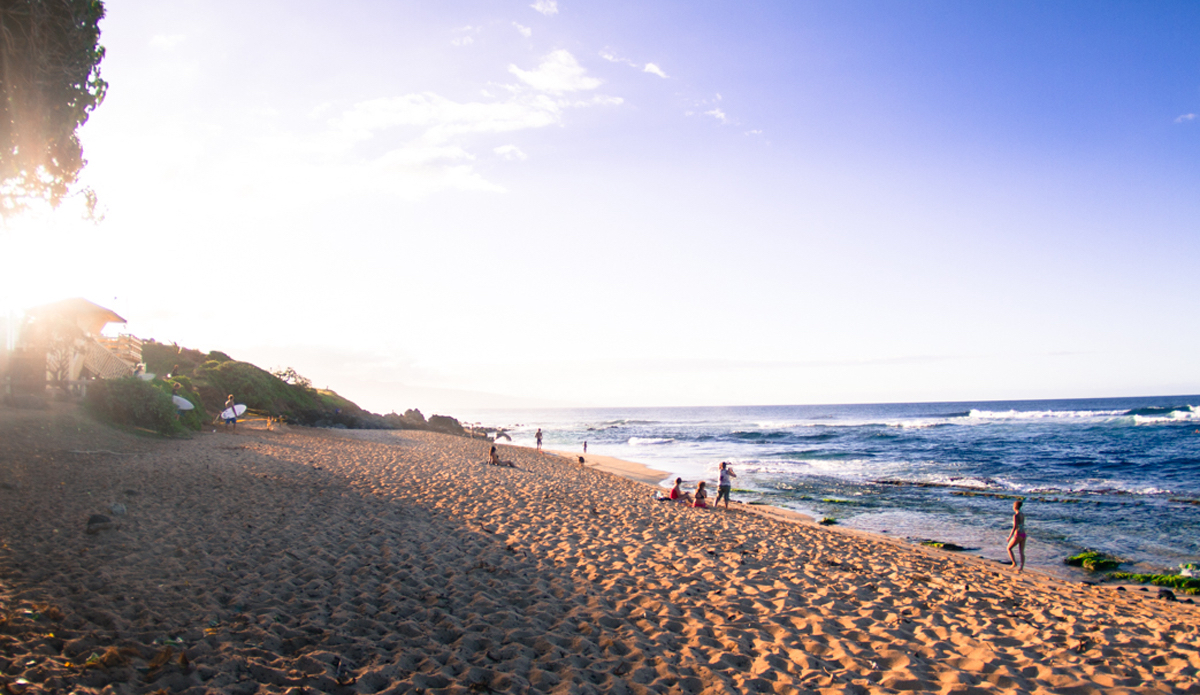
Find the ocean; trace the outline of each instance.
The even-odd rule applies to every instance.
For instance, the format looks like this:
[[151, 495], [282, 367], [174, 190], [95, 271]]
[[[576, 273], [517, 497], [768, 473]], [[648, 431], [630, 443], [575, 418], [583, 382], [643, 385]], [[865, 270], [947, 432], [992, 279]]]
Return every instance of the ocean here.
[[745, 503], [765, 503], [836, 521], [838, 525], [910, 540], [952, 542], [984, 557], [1003, 561], [1013, 498], [1025, 498], [1028, 566], [1077, 579], [1085, 572], [1064, 567], [1063, 558], [1088, 548], [1126, 558], [1128, 571], [1177, 570], [1180, 563], [1200, 560], [1200, 395], [1134, 398], [846, 405], [562, 409], [480, 412], [469, 415], [485, 425], [504, 428], [515, 444], [533, 446], [535, 429], [542, 428], [546, 449], [580, 453], [586, 440], [589, 452], [641, 463], [683, 478], [688, 489], [702, 478], [715, 485], [718, 462], [729, 461], [736, 475], [733, 498]]

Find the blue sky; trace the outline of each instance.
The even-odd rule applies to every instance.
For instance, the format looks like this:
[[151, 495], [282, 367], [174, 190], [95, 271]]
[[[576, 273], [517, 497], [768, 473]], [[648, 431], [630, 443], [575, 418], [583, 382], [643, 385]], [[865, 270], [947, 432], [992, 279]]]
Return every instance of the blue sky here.
[[5, 241], [18, 252], [63, 256], [62, 274], [28, 271], [9, 279], [7, 303], [17, 307], [79, 294], [119, 311], [137, 335], [225, 352], [267, 366], [289, 366], [375, 410], [449, 411], [502, 405], [711, 405], [1179, 394], [1200, 392], [1194, 288], [1200, 251], [1200, 8], [1193, 3], [835, 2], [346, 2], [337, 7], [308, 2], [198, 3], [111, 0], [102, 28], [110, 95], [83, 131], [88, 181], [101, 195], [107, 218], [97, 227], [78, 224], [68, 209], [27, 221]]

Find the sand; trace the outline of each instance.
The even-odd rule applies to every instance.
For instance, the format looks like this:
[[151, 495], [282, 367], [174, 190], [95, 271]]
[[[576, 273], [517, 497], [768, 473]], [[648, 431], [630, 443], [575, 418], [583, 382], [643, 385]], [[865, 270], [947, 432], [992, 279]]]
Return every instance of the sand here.
[[[994, 563], [736, 509], [696, 510], [651, 500], [651, 486], [555, 455], [501, 444], [501, 456], [517, 468], [486, 466], [488, 443], [423, 432], [352, 432], [254, 426], [172, 442], [139, 438], [99, 428], [71, 411], [31, 412], [0, 409], [0, 679], [10, 693], [484, 693], [1019, 692], [1051, 693], [1200, 692], [1200, 606], [1158, 600], [1155, 593], [1067, 583], [1030, 572], [1018, 576]], [[88, 518], [107, 515], [110, 527], [87, 534]]]

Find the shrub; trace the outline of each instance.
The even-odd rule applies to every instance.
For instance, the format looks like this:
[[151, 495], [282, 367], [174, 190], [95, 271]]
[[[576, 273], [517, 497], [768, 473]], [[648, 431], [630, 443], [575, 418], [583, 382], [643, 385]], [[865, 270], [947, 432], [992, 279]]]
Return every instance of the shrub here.
[[89, 386], [85, 402], [88, 409], [100, 420], [120, 426], [149, 429], [165, 435], [176, 435], [184, 433], [184, 427], [176, 416], [176, 411], [169, 394], [138, 378], [132, 377], [122, 379], [99, 381]]
[[[149, 383], [171, 396], [179, 395], [193, 404], [193, 410], [179, 411], [172, 401], [172, 406], [177, 412], [180, 423], [185, 427], [194, 431], [199, 431], [206, 423], [208, 418], [207, 413], [199, 396], [192, 387], [190, 378], [184, 376], [179, 376], [171, 379], [155, 380]], [[177, 382], [181, 387], [177, 393], [173, 387]]]

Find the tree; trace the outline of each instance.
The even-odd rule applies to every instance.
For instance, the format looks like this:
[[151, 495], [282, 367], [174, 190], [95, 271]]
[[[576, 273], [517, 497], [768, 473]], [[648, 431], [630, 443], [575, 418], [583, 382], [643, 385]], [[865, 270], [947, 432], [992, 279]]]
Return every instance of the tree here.
[[[56, 208], [70, 191], [86, 161], [76, 131], [103, 100], [108, 84], [100, 78], [99, 66], [105, 51], [99, 44], [99, 22], [105, 14], [101, 0], [0, 0], [0, 218], [8, 218], [28, 208], [32, 203], [43, 201]], [[83, 191], [90, 212], [94, 210], [95, 196], [91, 189]]]

